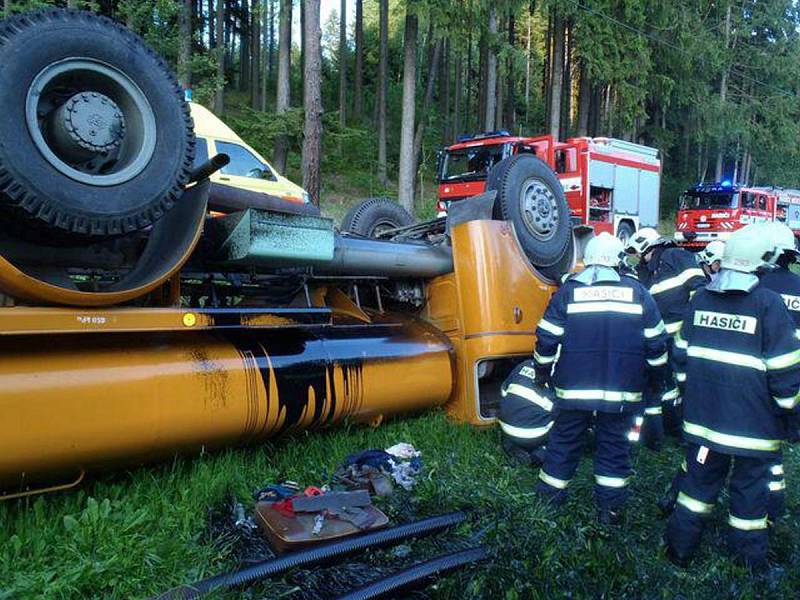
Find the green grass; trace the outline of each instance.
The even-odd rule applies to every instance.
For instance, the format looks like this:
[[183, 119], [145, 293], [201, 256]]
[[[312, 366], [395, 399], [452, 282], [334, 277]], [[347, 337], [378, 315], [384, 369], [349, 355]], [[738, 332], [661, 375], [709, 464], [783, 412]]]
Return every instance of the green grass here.
[[295, 573], [249, 590], [248, 598], [309, 598], [315, 595], [298, 591], [312, 582], [320, 598], [343, 590], [351, 574], [368, 579], [371, 566], [382, 573], [442, 551], [480, 541], [490, 546], [493, 558], [485, 564], [439, 580], [425, 593], [432, 598], [734, 598], [793, 597], [800, 584], [800, 548], [797, 477], [800, 463], [795, 447], [786, 452], [790, 517], [780, 524], [771, 541], [772, 559], [787, 570], [778, 582], [750, 576], [724, 556], [724, 506], [717, 507], [695, 566], [683, 572], [664, 560], [659, 546], [665, 523], [658, 518], [654, 503], [680, 461], [680, 449], [671, 446], [657, 455], [643, 449], [636, 456], [633, 498], [618, 529], [602, 527], [594, 520], [589, 459], [584, 460], [566, 506], [556, 513], [533, 496], [536, 471], [509, 463], [499, 448], [497, 430], [482, 431], [450, 422], [438, 411], [412, 419], [395, 421], [377, 429], [349, 427], [327, 432], [305, 434], [253, 448], [228, 451], [100, 477], [76, 491], [0, 504], [0, 598], [147, 597], [173, 586], [236, 567], [241, 554], [234, 539], [215, 543], [208, 534], [208, 509], [221, 506], [232, 493], [251, 508], [251, 490], [282, 477], [318, 485], [348, 453], [408, 440], [422, 450], [425, 463], [424, 477], [412, 495], [401, 494], [383, 506], [396, 522], [466, 507], [472, 508], [473, 520], [436, 541], [415, 541], [406, 546], [411, 555], [400, 559], [393, 550], [378, 551], [343, 567], [325, 569], [315, 580], [312, 572]]

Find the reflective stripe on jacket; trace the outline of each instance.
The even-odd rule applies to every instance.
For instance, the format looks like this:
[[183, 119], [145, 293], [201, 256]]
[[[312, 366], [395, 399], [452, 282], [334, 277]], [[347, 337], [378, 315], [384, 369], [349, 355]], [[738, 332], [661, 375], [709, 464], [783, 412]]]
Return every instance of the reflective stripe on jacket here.
[[543, 317], [538, 325], [535, 358], [539, 370], [555, 362], [552, 382], [560, 408], [609, 412], [620, 412], [641, 406], [643, 392], [650, 376], [663, 388], [668, 377], [667, 336], [657, 306], [645, 288], [633, 278], [622, 276], [619, 281], [604, 281], [589, 285], [573, 279], [568, 280], [553, 296]]
[[751, 456], [760, 456], [777, 452], [785, 433], [783, 422], [785, 416], [797, 411], [798, 395], [800, 388], [800, 341], [794, 334], [794, 323], [779, 295], [760, 285], [750, 292], [731, 292], [721, 293], [704, 290], [698, 292], [691, 301], [681, 330], [675, 340], [674, 356], [678, 381], [685, 382], [684, 403], [684, 432], [690, 441], [724, 453]]

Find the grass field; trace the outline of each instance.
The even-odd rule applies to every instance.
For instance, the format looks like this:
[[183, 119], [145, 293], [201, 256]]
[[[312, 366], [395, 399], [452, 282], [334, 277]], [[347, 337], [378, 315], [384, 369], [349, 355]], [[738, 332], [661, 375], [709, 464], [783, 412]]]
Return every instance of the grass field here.
[[680, 449], [670, 446], [657, 455], [641, 448], [637, 455], [633, 497], [620, 528], [602, 527], [594, 521], [589, 460], [584, 460], [566, 506], [557, 512], [542, 504], [532, 493], [536, 472], [510, 463], [499, 448], [497, 430], [480, 431], [448, 421], [438, 410], [412, 419], [394, 421], [375, 430], [357, 426], [300, 435], [255, 448], [234, 450], [103, 476], [72, 492], [0, 504], [0, 598], [145, 598], [173, 586], [227, 570], [265, 550], [228, 532], [220, 537], [219, 519], [225, 520], [225, 503], [234, 494], [250, 509], [252, 490], [283, 477], [307, 484], [320, 484], [347, 453], [407, 440], [423, 451], [425, 474], [414, 493], [398, 495], [382, 505], [397, 523], [458, 508], [470, 508], [470, 522], [434, 540], [415, 541], [393, 550], [377, 551], [334, 568], [290, 573], [286, 578], [249, 589], [245, 598], [332, 598], [352, 585], [439, 553], [481, 541], [491, 547], [491, 561], [440, 580], [415, 598], [695, 598], [790, 598], [800, 589], [800, 550], [798, 492], [800, 462], [795, 447], [786, 452], [790, 516], [778, 526], [771, 542], [772, 559], [786, 570], [781, 578], [752, 577], [724, 556], [725, 506], [717, 507], [696, 564], [684, 572], [675, 568], [662, 556], [660, 541], [664, 526], [653, 504], [680, 461]]

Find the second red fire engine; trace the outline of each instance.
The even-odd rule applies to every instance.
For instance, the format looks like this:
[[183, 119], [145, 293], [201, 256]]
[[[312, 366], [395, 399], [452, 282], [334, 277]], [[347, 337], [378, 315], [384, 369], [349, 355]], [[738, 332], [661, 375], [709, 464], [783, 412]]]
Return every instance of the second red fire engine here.
[[506, 131], [498, 131], [463, 137], [441, 153], [438, 169], [438, 212], [444, 214], [451, 202], [463, 200], [481, 193], [485, 190], [489, 170], [500, 160], [519, 153], [531, 153], [547, 163], [556, 173], [562, 185], [571, 210], [574, 224], [591, 225], [597, 233], [607, 231], [625, 240], [640, 227], [657, 225], [659, 218], [659, 196], [661, 165], [657, 149], [617, 139], [579, 137], [558, 143], [553, 136], [524, 137], [512, 136]]

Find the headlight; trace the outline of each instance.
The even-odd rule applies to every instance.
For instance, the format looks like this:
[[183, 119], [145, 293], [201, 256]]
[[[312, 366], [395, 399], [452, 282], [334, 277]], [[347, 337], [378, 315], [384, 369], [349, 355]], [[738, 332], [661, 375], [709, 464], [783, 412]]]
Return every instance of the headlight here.
[[311, 203], [311, 198], [307, 191], [303, 191], [302, 194], [302, 198], [304, 203]]

